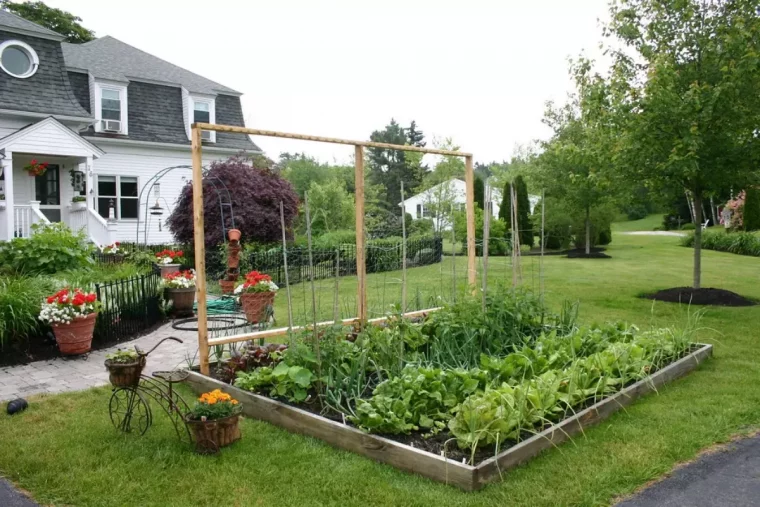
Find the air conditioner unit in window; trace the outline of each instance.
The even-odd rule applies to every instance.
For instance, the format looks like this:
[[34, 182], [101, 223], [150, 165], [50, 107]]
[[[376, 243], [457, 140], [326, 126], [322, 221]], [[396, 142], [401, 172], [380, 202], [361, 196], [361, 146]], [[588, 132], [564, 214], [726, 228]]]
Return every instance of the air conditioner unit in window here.
[[201, 139], [205, 141], [212, 141], [212, 136], [213, 132], [211, 131], [207, 131], [203, 130], [205, 131], [201, 131]]
[[102, 130], [106, 132], [121, 132], [121, 122], [116, 120], [102, 120], [101, 123]]

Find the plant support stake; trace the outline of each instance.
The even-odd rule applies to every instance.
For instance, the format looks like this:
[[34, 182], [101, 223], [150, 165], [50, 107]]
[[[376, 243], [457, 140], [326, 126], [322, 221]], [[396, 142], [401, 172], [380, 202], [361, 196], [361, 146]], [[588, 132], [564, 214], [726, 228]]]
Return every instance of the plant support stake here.
[[404, 184], [401, 180], [400, 189], [400, 195], [402, 204], [401, 209], [402, 235], [402, 290], [401, 313], [405, 313], [407, 310], [407, 244], [405, 220], [405, 206], [403, 205], [404, 199]]
[[284, 206], [282, 201], [280, 201], [280, 217], [282, 234], [283, 256], [284, 273], [286, 289], [288, 310], [289, 339], [291, 347], [293, 344], [292, 329], [294, 325], [293, 319], [291, 287], [289, 281], [289, 275], [287, 257], [287, 243], [285, 222], [284, 215]]
[[313, 331], [313, 348], [317, 361], [317, 383], [321, 383], [321, 358], [317, 325], [316, 300], [316, 295], [314, 281], [314, 270], [312, 250], [312, 239], [310, 213], [308, 198], [308, 192], [306, 192], [304, 203], [306, 217], [307, 233], [308, 254], [311, 292], [312, 296], [311, 307], [312, 311]]

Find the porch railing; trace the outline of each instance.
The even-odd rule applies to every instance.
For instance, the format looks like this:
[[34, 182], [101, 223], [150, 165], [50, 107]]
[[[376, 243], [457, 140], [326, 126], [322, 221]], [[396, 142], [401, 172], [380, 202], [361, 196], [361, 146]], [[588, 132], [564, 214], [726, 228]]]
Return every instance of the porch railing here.
[[88, 222], [88, 214], [86, 209], [79, 211], [70, 211], [68, 221], [68, 225], [72, 231], [77, 232], [84, 231], [87, 235], [89, 231]]
[[36, 223], [49, 223], [49, 220], [42, 214], [37, 205], [31, 204], [29, 205], [15, 205], [13, 210], [14, 216], [14, 237], [29, 238], [32, 232], [31, 226]]
[[115, 240], [115, 226], [111, 224], [101, 217], [99, 213], [95, 209], [88, 207], [86, 211], [87, 228], [91, 240], [99, 247], [104, 247], [112, 244]]

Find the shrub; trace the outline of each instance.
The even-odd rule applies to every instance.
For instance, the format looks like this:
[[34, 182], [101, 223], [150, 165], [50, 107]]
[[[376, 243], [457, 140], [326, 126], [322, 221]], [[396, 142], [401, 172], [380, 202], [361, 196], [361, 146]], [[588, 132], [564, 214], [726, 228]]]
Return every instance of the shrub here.
[[751, 231], [760, 230], [760, 189], [752, 187], [746, 189], [745, 197], [745, 201], [743, 215], [743, 223], [745, 231]]
[[[732, 253], [741, 255], [754, 256], [760, 257], [760, 237], [754, 234], [746, 232], [727, 233], [723, 231], [713, 231], [707, 230], [702, 232], [702, 248], [708, 250], [712, 250]], [[681, 242], [682, 246], [694, 247], [694, 237], [692, 233], [682, 238]]]
[[51, 223], [32, 225], [33, 233], [30, 238], [16, 238], [9, 242], [0, 243], [0, 256], [3, 271], [20, 275], [33, 274], [54, 274], [61, 271], [84, 268], [94, 265], [92, 254], [95, 248], [88, 243], [83, 232], [73, 233], [64, 223]]
[[8, 277], [0, 279], [0, 349], [4, 349], [9, 344], [40, 333], [43, 325], [38, 319], [44, 297], [54, 292], [56, 287], [54, 281], [45, 277]]
[[313, 240], [313, 245], [314, 249], [333, 249], [345, 244], [356, 244], [356, 234], [354, 230], [336, 230], [330, 232], [324, 233]]
[[[407, 220], [407, 237], [430, 236], [434, 235], [434, 222], [432, 219], [424, 218], [414, 220]], [[407, 216], [411, 216], [408, 213]]]
[[[283, 202], [286, 227], [289, 229], [298, 212], [298, 198], [290, 183], [270, 170], [273, 162], [263, 157], [257, 157], [251, 160], [241, 157], [232, 157], [228, 160], [213, 162], [204, 177], [203, 188], [205, 223], [205, 242], [207, 247], [216, 247], [224, 242], [222, 225], [220, 221], [219, 196], [216, 190], [223, 182], [230, 194], [232, 207], [235, 217], [235, 225], [242, 233], [243, 241], [274, 242], [281, 240], [280, 209], [280, 202]], [[188, 182], [181, 192], [174, 210], [167, 220], [167, 224], [177, 240], [182, 243], [193, 244], [192, 183]], [[226, 228], [231, 228], [231, 216], [226, 216]], [[210, 178], [215, 178], [213, 185]]]

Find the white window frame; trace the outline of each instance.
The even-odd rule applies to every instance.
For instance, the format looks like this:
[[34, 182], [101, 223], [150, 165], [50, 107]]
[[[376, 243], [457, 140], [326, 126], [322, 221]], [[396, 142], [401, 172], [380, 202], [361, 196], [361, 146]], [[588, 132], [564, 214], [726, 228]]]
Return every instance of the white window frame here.
[[[95, 195], [95, 210], [99, 215], [99, 201], [100, 197], [99, 190], [99, 178], [104, 177], [115, 178], [116, 186], [116, 196], [102, 196], [105, 198], [114, 198], [114, 211], [115, 219], [119, 221], [130, 222], [138, 222], [140, 219], [140, 215], [141, 211], [139, 201], [140, 177], [135, 175], [125, 175], [105, 174], [96, 174], [94, 179]], [[137, 210], [139, 215], [135, 218], [121, 218], [121, 209], [120, 205], [122, 197], [121, 194], [121, 177], [132, 178], [136, 179], [138, 192], [138, 196], [134, 197], [126, 197], [126, 199], [132, 199], [138, 202]]]
[[115, 82], [105, 82], [95, 81], [95, 116], [96, 120], [95, 127], [95, 132], [103, 132], [102, 121], [102, 92], [104, 89], [118, 92], [121, 105], [121, 113], [120, 117], [121, 127], [119, 134], [128, 135], [128, 98], [127, 85]]
[[[37, 71], [39, 67], [39, 57], [33, 48], [24, 42], [17, 40], [8, 40], [0, 43], [0, 68], [7, 74], [15, 78], [22, 79], [26, 79], [32, 77]], [[9, 47], [18, 47], [26, 53], [32, 64], [31, 69], [20, 75], [12, 73], [2, 65], [2, 59], [1, 57], [4, 50]]]
[[[215, 112], [215, 96], [207, 96], [192, 94], [189, 97], [187, 125], [187, 130], [190, 138], [191, 131], [190, 127], [194, 122], [195, 103], [204, 103], [209, 105], [209, 123], [214, 124], [216, 123]], [[204, 142], [216, 143], [216, 132], [210, 131], [211, 139]]]

